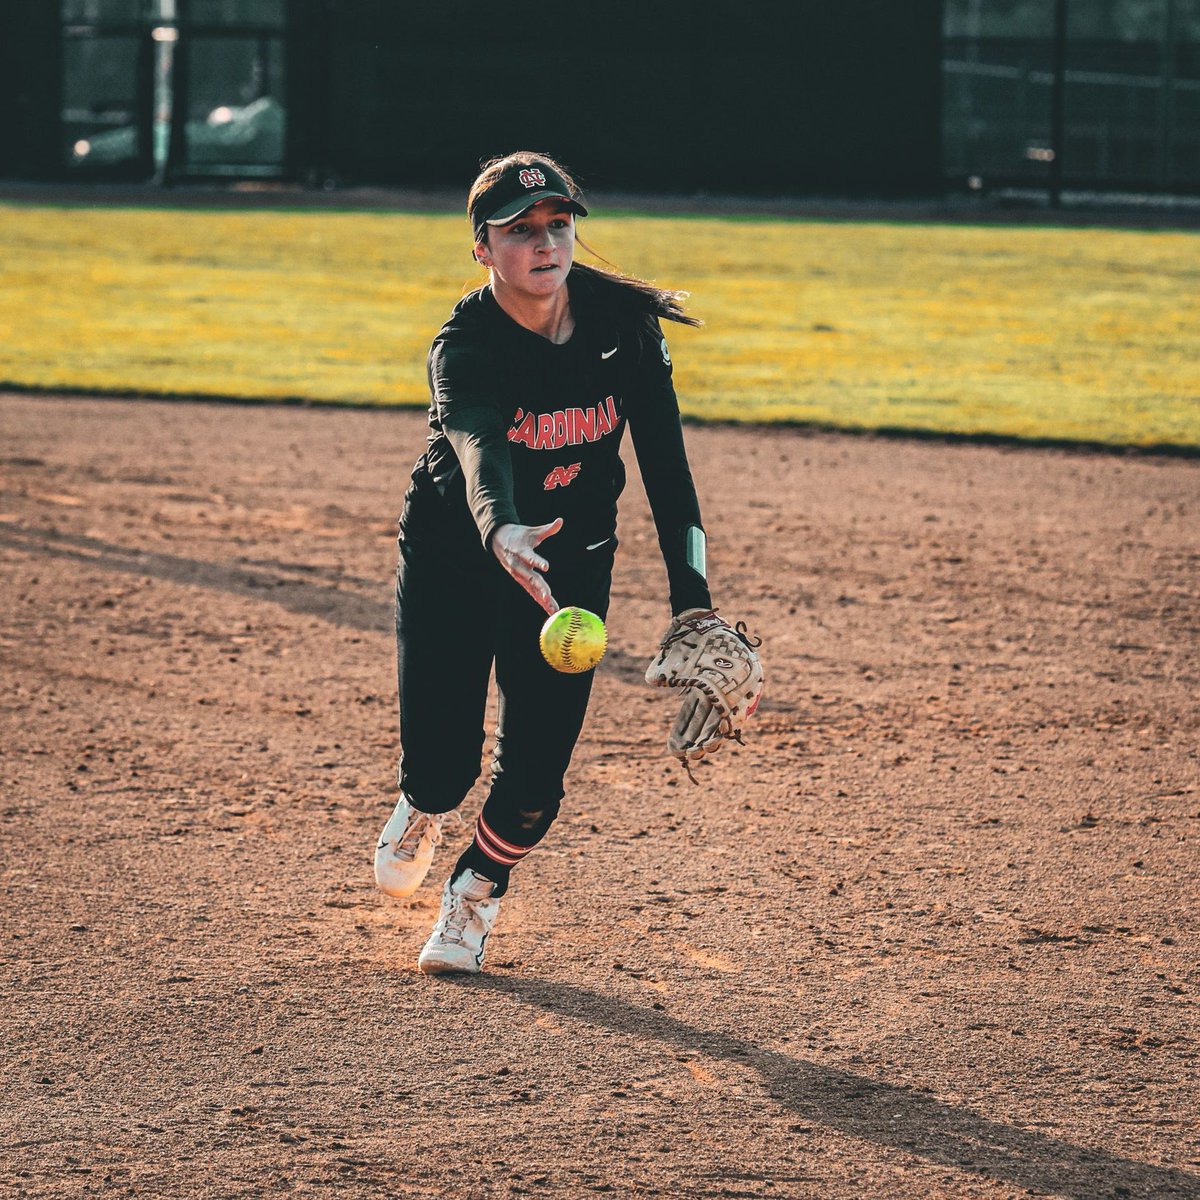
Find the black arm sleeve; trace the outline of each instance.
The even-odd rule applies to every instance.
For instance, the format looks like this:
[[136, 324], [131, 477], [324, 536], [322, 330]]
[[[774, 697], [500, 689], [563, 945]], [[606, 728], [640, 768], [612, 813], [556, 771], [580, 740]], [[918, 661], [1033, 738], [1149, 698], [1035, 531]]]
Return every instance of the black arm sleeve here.
[[706, 577], [688, 561], [687, 545], [689, 528], [703, 529], [699, 505], [687, 457], [665, 339], [656, 320], [643, 336], [643, 348], [638, 367], [635, 402], [631, 410], [629, 426], [668, 575], [672, 615], [688, 609], [713, 606]]
[[505, 422], [499, 411], [492, 407], [479, 406], [470, 408], [455, 408], [443, 418], [443, 429], [458, 459], [463, 473], [468, 504], [485, 548], [490, 548], [491, 536], [498, 527], [507, 523], [520, 523], [514, 503], [512, 467]]
[[491, 535], [499, 525], [519, 520], [515, 507], [511, 460], [506, 425], [496, 401], [496, 362], [480, 339], [464, 336], [447, 337], [444, 332], [432, 345], [426, 366], [437, 419], [457, 458], [463, 474], [468, 504], [486, 549], [490, 546]]

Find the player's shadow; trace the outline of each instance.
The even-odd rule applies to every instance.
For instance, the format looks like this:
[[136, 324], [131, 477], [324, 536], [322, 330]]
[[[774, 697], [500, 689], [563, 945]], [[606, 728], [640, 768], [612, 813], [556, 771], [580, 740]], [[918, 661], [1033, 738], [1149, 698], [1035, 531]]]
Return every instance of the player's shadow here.
[[997, 1121], [957, 1106], [892, 1085], [766, 1049], [735, 1035], [696, 1028], [670, 1015], [569, 984], [542, 979], [486, 975], [453, 977], [459, 984], [511, 997], [514, 1001], [639, 1038], [651, 1038], [676, 1050], [693, 1051], [753, 1068], [761, 1076], [769, 1094], [813, 1126], [820, 1125], [876, 1144], [889, 1146], [939, 1164], [1003, 1180], [1020, 1187], [1079, 1200], [1096, 1200], [1109, 1196], [1200, 1197], [1200, 1176], [1175, 1168], [1155, 1166], [1100, 1149], [1087, 1148], [1045, 1134]]
[[639, 659], [620, 647], [610, 644], [597, 670], [607, 675], [613, 675], [625, 683], [643, 684], [646, 668], [646, 660]]
[[382, 584], [330, 571], [278, 563], [278, 569], [265, 569], [255, 564], [229, 564], [129, 548], [89, 536], [46, 529], [4, 525], [0, 527], [0, 544], [34, 555], [75, 561], [94, 567], [138, 577], [159, 579], [224, 592], [260, 602], [273, 603], [293, 613], [317, 616], [333, 624], [365, 632], [390, 632], [394, 620], [392, 603], [348, 590], [347, 586], [370, 584], [377, 594]]

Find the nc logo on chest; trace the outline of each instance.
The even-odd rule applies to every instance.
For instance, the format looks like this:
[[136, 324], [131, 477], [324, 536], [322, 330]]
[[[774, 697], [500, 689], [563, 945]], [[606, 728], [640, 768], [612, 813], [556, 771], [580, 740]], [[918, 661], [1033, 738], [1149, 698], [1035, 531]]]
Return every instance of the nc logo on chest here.
[[522, 444], [533, 450], [552, 450], [596, 441], [614, 431], [622, 418], [617, 411], [615, 398], [610, 395], [602, 403], [586, 408], [569, 408], [546, 413], [528, 413], [518, 407], [507, 437], [510, 442]]

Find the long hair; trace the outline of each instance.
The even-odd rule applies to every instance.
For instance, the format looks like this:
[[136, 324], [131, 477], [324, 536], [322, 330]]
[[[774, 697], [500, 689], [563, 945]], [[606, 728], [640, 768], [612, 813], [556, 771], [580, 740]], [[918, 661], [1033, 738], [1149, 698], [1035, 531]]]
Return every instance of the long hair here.
[[[608, 264], [609, 269], [574, 262], [570, 271], [617, 289], [636, 301], [636, 305], [647, 315], [691, 326], [700, 326], [703, 322], [685, 311], [683, 305], [689, 293], [659, 287], [649, 281], [621, 272], [584, 242], [576, 235], [576, 242], [595, 257]], [[467, 204], [468, 217], [474, 226], [475, 208], [480, 198], [504, 171], [515, 165], [527, 166], [542, 162], [554, 169], [567, 183], [572, 198], [579, 199], [581, 190], [572, 175], [550, 155], [527, 151], [519, 151], [485, 162], [470, 189]]]

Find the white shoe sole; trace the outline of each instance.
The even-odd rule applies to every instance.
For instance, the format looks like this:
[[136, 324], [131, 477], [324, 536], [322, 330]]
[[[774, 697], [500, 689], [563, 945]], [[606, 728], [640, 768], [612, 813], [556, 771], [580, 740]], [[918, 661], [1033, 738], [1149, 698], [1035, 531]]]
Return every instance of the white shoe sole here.
[[422, 953], [418, 960], [418, 970], [424, 975], [457, 974], [473, 974], [481, 972], [481, 964], [476, 961], [475, 956], [464, 951], [462, 957], [439, 954], [428, 954]]

